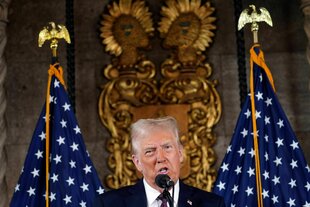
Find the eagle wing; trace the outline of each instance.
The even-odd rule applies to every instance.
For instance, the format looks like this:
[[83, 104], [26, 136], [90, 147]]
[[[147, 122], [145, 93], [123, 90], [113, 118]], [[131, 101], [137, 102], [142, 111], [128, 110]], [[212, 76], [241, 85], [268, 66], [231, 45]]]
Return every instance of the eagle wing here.
[[238, 23], [238, 30], [241, 30], [244, 26], [245, 24], [250, 23], [251, 23], [250, 15], [247, 13], [249, 13], [249, 9], [246, 9], [242, 11], [239, 18]]
[[272, 27], [273, 25], [272, 20], [270, 14], [267, 9], [266, 9], [262, 7], [260, 7], [259, 9], [260, 11], [260, 13], [257, 18], [258, 23], [260, 21], [264, 21], [269, 25]]
[[69, 33], [65, 26], [61, 25], [58, 25], [59, 30], [60, 29], [58, 33], [57, 34], [57, 38], [62, 39], [60, 38], [64, 38], [66, 41], [66, 42], [70, 44], [71, 42]]
[[43, 43], [44, 45], [45, 40], [49, 40], [50, 39], [50, 35], [49, 32], [45, 26], [44, 29], [39, 32], [38, 43], [39, 47], [42, 47]]

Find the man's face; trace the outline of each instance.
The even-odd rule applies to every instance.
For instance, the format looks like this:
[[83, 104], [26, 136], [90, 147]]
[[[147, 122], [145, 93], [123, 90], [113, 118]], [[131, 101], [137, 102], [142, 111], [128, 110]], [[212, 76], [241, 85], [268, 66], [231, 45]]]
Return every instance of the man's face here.
[[159, 174], [166, 174], [175, 182], [179, 179], [180, 173], [181, 163], [183, 159], [182, 149], [177, 142], [176, 139], [170, 131], [165, 131], [161, 129], [155, 129], [146, 137], [141, 139], [137, 145], [136, 154], [132, 155], [133, 162], [137, 168], [143, 175], [148, 184], [154, 188], [160, 190], [160, 189], [155, 183], [155, 177]]

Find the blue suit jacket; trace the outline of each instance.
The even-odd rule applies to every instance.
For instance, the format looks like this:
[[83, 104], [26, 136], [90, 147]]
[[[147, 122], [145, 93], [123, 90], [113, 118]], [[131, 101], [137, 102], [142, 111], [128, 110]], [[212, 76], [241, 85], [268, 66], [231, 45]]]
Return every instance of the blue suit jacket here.
[[[129, 186], [124, 187], [116, 190], [112, 190], [104, 193], [95, 199], [93, 207], [147, 207], [147, 200], [144, 186], [142, 180], [139, 180], [135, 185]], [[207, 192], [191, 186], [187, 185], [180, 181], [180, 192], [179, 196], [178, 207], [225, 207], [223, 198], [215, 194]]]

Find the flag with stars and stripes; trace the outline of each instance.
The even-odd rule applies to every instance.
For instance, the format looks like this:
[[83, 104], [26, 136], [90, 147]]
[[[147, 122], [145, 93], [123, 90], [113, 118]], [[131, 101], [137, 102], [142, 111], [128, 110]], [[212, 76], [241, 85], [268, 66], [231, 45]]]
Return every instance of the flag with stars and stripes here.
[[[50, 90], [48, 99], [50, 111], [49, 116], [46, 115], [46, 106], [44, 106], [36, 126], [21, 174], [11, 201], [10, 207], [41, 207], [46, 206], [46, 198], [49, 198], [48, 206], [55, 207], [63, 206], [86, 207], [91, 206], [96, 195], [100, 194], [104, 191], [96, 171], [87, 151], [84, 143], [83, 138], [74, 113], [71, 107], [68, 96], [63, 84], [62, 74], [62, 70], [60, 66], [51, 66], [49, 70], [50, 78]], [[46, 129], [46, 120], [48, 116], [49, 120], [49, 144], [49, 177], [46, 176], [46, 142], [47, 138]], [[46, 181], [48, 177], [49, 195], [46, 197]]]
[[[231, 142], [227, 149], [226, 154], [219, 170], [217, 179], [213, 188], [213, 192], [224, 197], [225, 201], [227, 207], [258, 207], [262, 206], [267, 207], [310, 207], [310, 169], [306, 161], [301, 148], [286, 116], [277, 98], [274, 88], [271, 74], [264, 61], [263, 53], [257, 44], [251, 48], [251, 68], [253, 72], [253, 96], [255, 112], [252, 113], [251, 94], [247, 97], [237, 122]], [[255, 145], [255, 137], [257, 137], [257, 145]], [[256, 121], [252, 121], [253, 116]]]

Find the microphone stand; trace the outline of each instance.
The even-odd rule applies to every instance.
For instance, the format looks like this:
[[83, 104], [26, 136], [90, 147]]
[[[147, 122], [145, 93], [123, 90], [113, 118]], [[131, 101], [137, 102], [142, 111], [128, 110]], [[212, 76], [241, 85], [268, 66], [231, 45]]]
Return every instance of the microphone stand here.
[[174, 205], [174, 198], [173, 200], [174, 194], [174, 185], [173, 187], [172, 196], [173, 196], [172, 198], [169, 192], [167, 187], [165, 187], [163, 192], [163, 196], [168, 199], [168, 202], [170, 207], [174, 207], [173, 203]]

